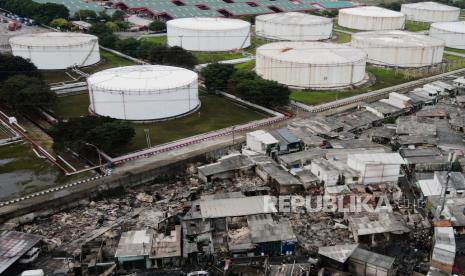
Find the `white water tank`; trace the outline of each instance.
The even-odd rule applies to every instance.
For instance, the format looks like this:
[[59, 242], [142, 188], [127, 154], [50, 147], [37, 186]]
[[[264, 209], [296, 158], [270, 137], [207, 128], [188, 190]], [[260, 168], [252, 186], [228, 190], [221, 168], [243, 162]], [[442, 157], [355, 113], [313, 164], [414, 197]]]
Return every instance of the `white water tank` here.
[[96, 36], [87, 34], [66, 32], [50, 32], [46, 33], [30, 34], [17, 36], [10, 38], [9, 42], [11, 46], [13, 55], [22, 57], [29, 60], [36, 65], [37, 68], [46, 70], [65, 69], [74, 66], [88, 66], [96, 63], [100, 61], [98, 38]]
[[456, 22], [442, 22], [432, 23], [430, 27], [429, 34], [431, 36], [445, 41], [445, 45], [448, 47], [460, 49], [465, 49], [465, 21], [458, 21]]
[[256, 73], [266, 79], [273, 80], [286, 85], [305, 88], [333, 88], [344, 87], [356, 84], [362, 81], [365, 76], [365, 70], [367, 55], [364, 51], [344, 45], [338, 44], [318, 42], [278, 42], [266, 44], [256, 49]]
[[339, 10], [338, 21], [338, 25], [348, 28], [360, 30], [388, 30], [403, 29], [405, 24], [405, 15], [399, 12], [394, 11], [380, 7], [370, 6], [361, 7], [349, 8]]
[[207, 18], [199, 17], [197, 18], [183, 18], [171, 20], [167, 22], [167, 42], [169, 46], [178, 46], [190, 51], [227, 51], [245, 48], [250, 46], [250, 36], [251, 26], [249, 22], [237, 19], [223, 18]]
[[304, 41], [314, 41], [328, 39], [331, 37], [333, 25], [332, 19], [298, 12], [289, 12], [285, 13], [276, 13], [257, 16], [255, 20], [255, 32], [257, 36], [277, 40]]
[[151, 121], [176, 117], [187, 114], [199, 107], [200, 103], [198, 96], [198, 78], [197, 73], [183, 68], [169, 66], [155, 65], [135, 65], [137, 66], [118, 67], [101, 71], [90, 76], [87, 80], [91, 105], [90, 108], [93, 113], [103, 116], [107, 116], [118, 119], [134, 121]]
[[405, 31], [395, 30], [390, 31], [377, 31], [353, 33], [350, 45], [363, 50], [368, 54], [368, 62], [380, 65], [402, 67], [417, 67], [430, 66], [441, 62], [443, 57], [444, 43], [442, 40], [424, 35]]
[[437, 22], [458, 21], [460, 13], [460, 9], [458, 8], [434, 2], [417, 2], [419, 3], [402, 4], [401, 9], [402, 13], [406, 14], [408, 20], [423, 22]]

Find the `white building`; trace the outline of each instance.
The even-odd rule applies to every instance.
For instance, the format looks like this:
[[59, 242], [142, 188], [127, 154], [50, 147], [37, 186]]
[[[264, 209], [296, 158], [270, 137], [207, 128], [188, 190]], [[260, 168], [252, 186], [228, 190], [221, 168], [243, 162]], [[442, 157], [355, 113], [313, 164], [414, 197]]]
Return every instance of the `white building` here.
[[246, 147], [251, 150], [260, 153], [265, 154], [269, 154], [274, 151], [278, 150], [278, 145], [279, 141], [276, 138], [266, 131], [262, 130], [258, 130], [256, 131], [250, 132], [246, 134]]
[[368, 62], [379, 65], [401, 67], [419, 67], [430, 66], [442, 62], [443, 53], [445, 44], [443, 40], [421, 34], [411, 32], [395, 30], [389, 31], [359, 32], [352, 35], [350, 46], [364, 50], [368, 55]]
[[178, 46], [190, 51], [228, 51], [238, 49], [246, 48], [250, 46], [250, 38], [251, 26], [249, 22], [237, 19], [223, 18], [207, 18], [200, 17], [196, 18], [183, 18], [171, 20], [167, 22], [167, 42], [169, 46]]
[[450, 175], [449, 181], [446, 186], [447, 178], [447, 171], [435, 171], [434, 174], [433, 179], [426, 179], [418, 180], [418, 186], [420, 187], [423, 197], [438, 196], [445, 195], [450, 198], [455, 197], [465, 197], [465, 179], [462, 173], [458, 172], [451, 172]]
[[396, 92], [391, 92], [389, 95], [388, 99], [385, 99], [383, 102], [387, 103], [395, 107], [403, 109], [410, 108], [411, 106], [411, 99], [403, 94], [400, 94]]
[[257, 16], [255, 20], [255, 31], [256, 35], [270, 39], [279, 40], [302, 41], [314, 41], [328, 39], [331, 37], [333, 24], [332, 19], [328, 18], [304, 13], [292, 12], [288, 12], [286, 13], [276, 13]]
[[349, 8], [339, 10], [338, 21], [338, 25], [348, 28], [360, 30], [390, 30], [403, 29], [405, 24], [405, 15], [399, 12], [394, 11], [387, 9], [379, 7], [371, 6], [365, 6], [361, 7]]
[[81, 33], [51, 32], [49, 33], [42, 33], [22, 35], [10, 38], [9, 42], [11, 46], [13, 55], [22, 57], [31, 61], [38, 69], [49, 70], [64, 69], [75, 66], [79, 67], [92, 65], [100, 61], [99, 47], [98, 38], [93, 35], [83, 34]]
[[420, 2], [414, 3], [402, 4], [401, 9], [401, 13], [405, 14], [408, 20], [423, 22], [439, 22], [454, 21], [458, 21], [460, 13], [460, 9], [455, 7], [450, 6], [435, 2]]
[[360, 84], [365, 79], [365, 68], [367, 55], [362, 50], [339, 44], [316, 42], [278, 42], [266, 44], [257, 48], [256, 59], [256, 73], [265, 79], [273, 80], [286, 85], [305, 88], [337, 88]]
[[93, 113], [103, 116], [107, 116], [118, 119], [136, 121], [148, 121], [172, 118], [181, 116], [191, 112], [200, 106], [198, 95], [197, 73], [183, 68], [158, 65], [138, 65], [136, 66], [118, 67], [101, 71], [90, 76], [87, 80], [91, 105], [90, 108]]
[[359, 183], [367, 185], [368, 184], [373, 184], [389, 182], [393, 183], [397, 183], [399, 178], [401, 175], [400, 170], [400, 166], [405, 163], [405, 162], [399, 153], [360, 153], [356, 154], [349, 154], [348, 156], [347, 165], [351, 168], [360, 172]]

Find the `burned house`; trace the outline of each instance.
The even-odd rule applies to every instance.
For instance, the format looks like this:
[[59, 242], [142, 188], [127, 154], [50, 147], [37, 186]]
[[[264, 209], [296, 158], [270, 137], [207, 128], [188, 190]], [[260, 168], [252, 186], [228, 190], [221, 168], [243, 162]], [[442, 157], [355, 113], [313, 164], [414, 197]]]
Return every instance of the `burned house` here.
[[153, 235], [152, 231], [148, 230], [139, 230], [135, 231], [129, 231], [122, 234], [115, 254], [115, 258], [121, 270], [122, 269], [129, 270], [138, 268], [142, 269], [144, 268], [148, 269], [152, 268], [152, 261], [150, 258]]
[[252, 173], [254, 164], [246, 155], [238, 154], [233, 154], [222, 157], [215, 163], [209, 164], [202, 166], [198, 167], [198, 175], [200, 179], [206, 183], [210, 183], [217, 179], [231, 179], [241, 175], [244, 175]]
[[349, 258], [349, 271], [356, 275], [367, 276], [393, 276], [398, 274], [394, 266], [395, 258], [383, 255], [370, 251], [360, 248], [356, 248]]
[[181, 225], [175, 225], [174, 228], [169, 231], [168, 230], [168, 234], [162, 233], [157, 233], [154, 238], [151, 249], [151, 253], [150, 257], [153, 261], [156, 268], [174, 267], [179, 267], [182, 262], [182, 257], [181, 250], [182, 246], [181, 237]]
[[403, 235], [410, 232], [410, 231], [401, 215], [393, 213], [372, 213], [360, 216], [349, 216], [349, 228], [351, 231], [356, 242], [375, 245], [379, 242], [390, 242], [391, 238], [403, 237]]
[[271, 187], [272, 191], [276, 194], [282, 195], [287, 194], [293, 194], [302, 192], [304, 189], [302, 182], [290, 173], [286, 171], [280, 166], [273, 162], [267, 163], [261, 163], [256, 166], [255, 170], [257, 175], [267, 184]]

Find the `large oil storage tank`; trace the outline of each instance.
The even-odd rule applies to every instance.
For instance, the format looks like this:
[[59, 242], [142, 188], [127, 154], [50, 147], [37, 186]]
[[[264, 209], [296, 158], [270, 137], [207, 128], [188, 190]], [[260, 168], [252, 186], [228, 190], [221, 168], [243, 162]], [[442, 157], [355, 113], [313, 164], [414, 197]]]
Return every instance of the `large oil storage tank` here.
[[250, 35], [251, 27], [250, 23], [239, 19], [221, 18], [205, 18], [199, 17], [197, 18], [184, 18], [171, 20], [167, 22], [167, 42], [169, 46], [178, 46], [190, 51], [227, 51], [245, 48], [250, 46]]
[[104, 70], [96, 73], [90, 76], [87, 80], [91, 105], [90, 108], [93, 113], [103, 116], [107, 116], [118, 119], [137, 121], [152, 121], [180, 116], [188, 113], [199, 107], [200, 103], [198, 96], [198, 77], [196, 73], [187, 69], [169, 66], [155, 65], [138, 65], [134, 66], [120, 67]]
[[441, 62], [444, 49], [444, 41], [439, 39], [420, 34], [405, 31], [395, 30], [389, 31], [375, 31], [355, 33], [352, 35], [351, 46], [364, 50], [368, 55], [368, 62], [381, 65], [401, 67], [417, 67], [430, 66]]
[[46, 33], [42, 33], [22, 35], [13, 37], [9, 40], [13, 55], [22, 57], [29, 60], [36, 65], [37, 69], [63, 69], [74, 66], [78, 67], [91, 65], [100, 61], [98, 38], [93, 35], [79, 33], [51, 32]]
[[423, 22], [439, 22], [458, 21], [460, 10], [459, 8], [454, 7], [434, 2], [417, 2], [419, 3], [401, 4], [401, 12], [405, 14], [408, 20]]
[[255, 20], [255, 33], [259, 36], [270, 39], [281, 40], [304, 41], [314, 41], [327, 39], [331, 37], [333, 24], [332, 19], [324, 17], [301, 13], [295, 12], [288, 12], [286, 13], [277, 13], [257, 16]]
[[345, 27], [360, 30], [388, 30], [403, 29], [405, 24], [405, 15], [399, 12], [394, 11], [387, 9], [379, 7], [371, 6], [367, 6], [363, 7], [360, 7], [341, 9], [338, 16], [338, 25]]
[[465, 21], [458, 21], [454, 22], [442, 22], [432, 23], [430, 27], [429, 34], [430, 36], [441, 39], [445, 41], [445, 45], [452, 48], [465, 49]]
[[365, 78], [365, 70], [367, 55], [364, 51], [344, 45], [338, 44], [318, 42], [275, 42], [258, 47], [256, 53], [256, 70], [257, 74], [268, 80], [274, 80], [280, 83], [291, 86], [307, 88], [334, 88], [343, 87], [360, 83]]

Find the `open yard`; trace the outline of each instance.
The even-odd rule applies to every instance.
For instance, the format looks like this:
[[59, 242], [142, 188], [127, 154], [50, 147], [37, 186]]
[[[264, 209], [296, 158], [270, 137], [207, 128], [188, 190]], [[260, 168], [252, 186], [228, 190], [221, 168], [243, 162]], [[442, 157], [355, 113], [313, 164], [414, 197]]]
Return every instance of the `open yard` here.
[[412, 32], [417, 32], [422, 31], [429, 30], [430, 24], [428, 23], [418, 22], [407, 20], [405, 23], [405, 29]]
[[161, 44], [163, 45], [167, 43], [167, 36], [165, 35], [161, 36], [155, 36], [145, 37], [141, 38], [141, 40], [157, 44]]
[[[149, 129], [150, 136], [152, 145], [164, 143], [198, 134], [223, 128], [237, 124], [245, 123], [254, 120], [265, 118], [267, 115], [250, 108], [239, 105], [221, 96], [214, 95], [201, 92], [200, 97], [202, 104], [201, 108], [195, 113], [176, 119], [160, 122], [142, 124], [137, 122], [133, 124], [136, 131], [136, 135], [126, 152], [138, 150], [146, 147], [146, 142], [144, 129]], [[55, 111], [56, 115], [64, 119], [82, 116], [88, 114], [89, 98], [87, 93], [59, 97], [58, 107]]]
[[[100, 50], [101, 61], [98, 64], [86, 67], [81, 68], [81, 70], [88, 73], [92, 73], [100, 71], [106, 69], [121, 66], [134, 65], [135, 63], [129, 60], [122, 58], [104, 50]], [[42, 73], [46, 82], [50, 84], [69, 81], [74, 81], [83, 80], [83, 77], [70, 70], [43, 70]]]
[[351, 35], [346, 33], [335, 31], [334, 32], [334, 36], [335, 34], [336, 38], [335, 42], [338, 43], [342, 44], [343, 43], [349, 43], [351, 40]]
[[292, 90], [290, 98], [295, 101], [310, 105], [315, 105], [353, 96], [359, 94], [368, 92], [403, 83], [413, 79], [408, 79], [401, 73], [391, 69], [369, 66], [366, 70], [376, 77], [376, 83], [369, 87], [364, 87], [356, 89], [348, 90], [326, 90], [328, 91], [320, 90]]

